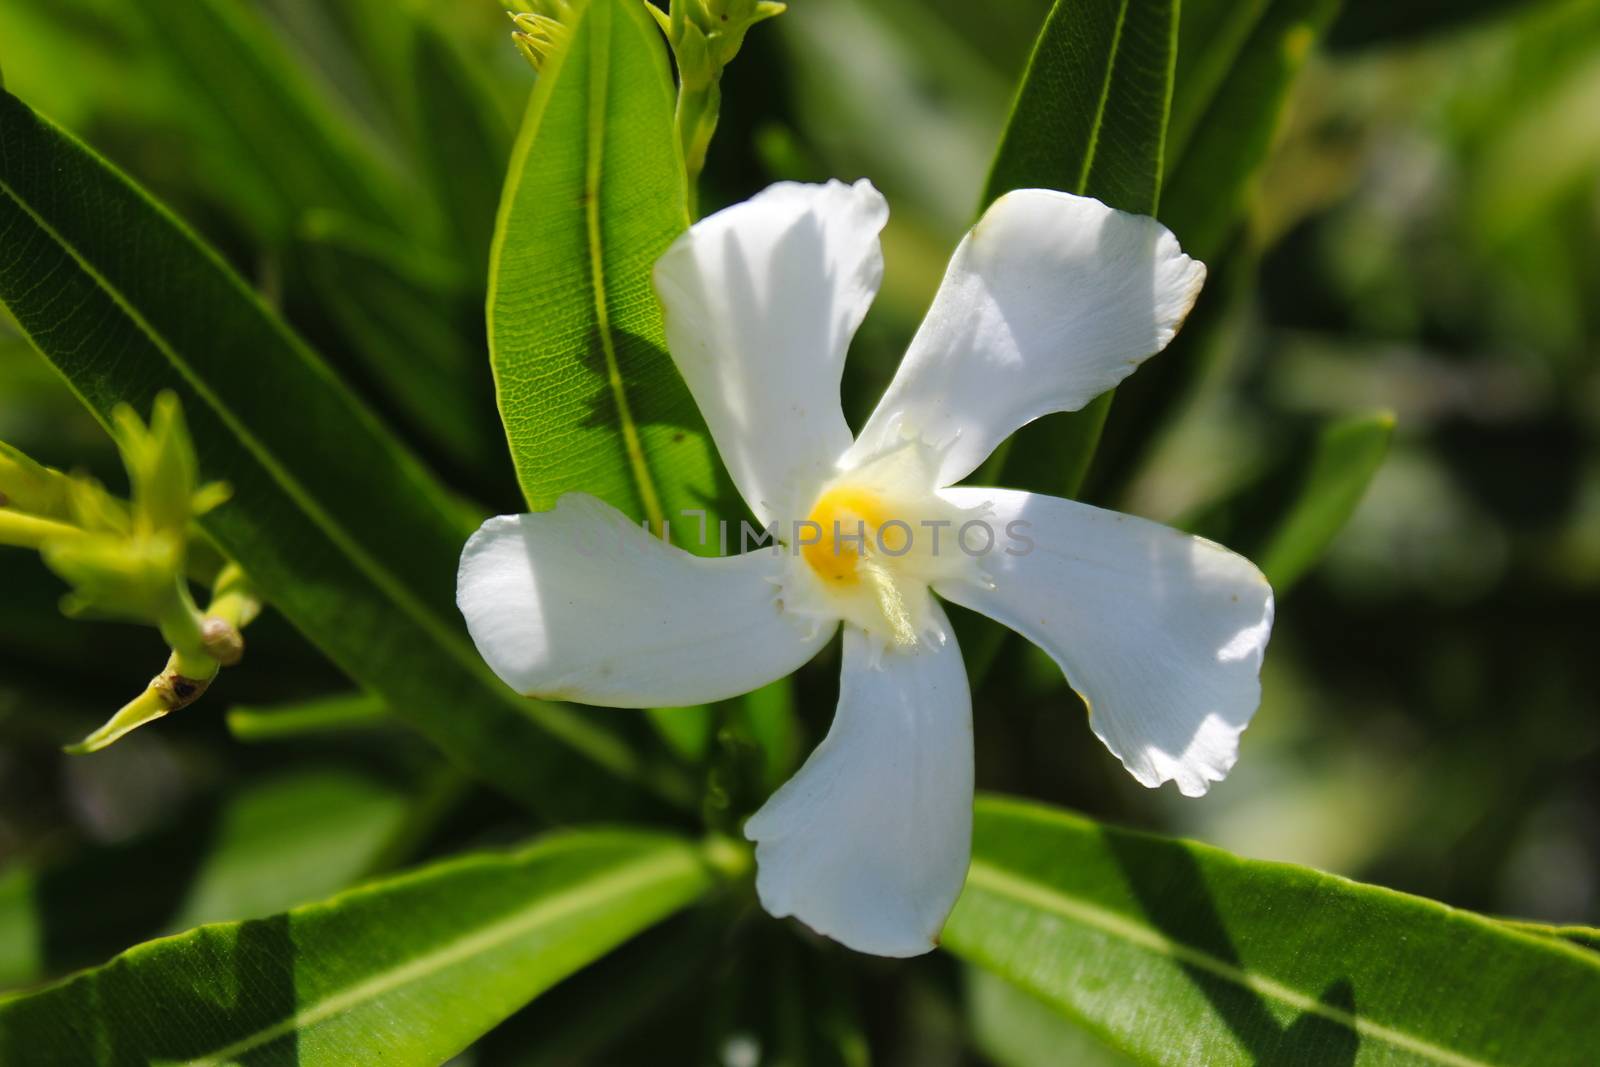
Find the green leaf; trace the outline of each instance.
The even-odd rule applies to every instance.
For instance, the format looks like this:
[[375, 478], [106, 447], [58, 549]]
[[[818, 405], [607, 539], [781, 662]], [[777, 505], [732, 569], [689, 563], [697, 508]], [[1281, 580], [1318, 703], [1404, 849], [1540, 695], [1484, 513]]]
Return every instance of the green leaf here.
[[1276, 446], [1281, 459], [1241, 489], [1205, 506], [1179, 524], [1184, 529], [1229, 545], [1256, 561], [1280, 596], [1315, 566], [1355, 510], [1387, 454], [1395, 423], [1392, 413], [1382, 412], [1338, 419], [1322, 426], [1305, 441]]
[[301, 231], [303, 256], [313, 285], [333, 297], [322, 302], [352, 351], [401, 418], [487, 486], [498, 488], [489, 473], [508, 476], [504, 442], [492, 415], [492, 380], [483, 359], [481, 297], [451, 263], [422, 254], [381, 229], [327, 212], [316, 212], [306, 218]]
[[87, 849], [64, 862], [38, 869], [19, 864], [0, 878], [0, 989], [24, 985], [82, 966], [99, 963], [129, 944], [212, 921], [258, 918], [342, 890], [370, 872], [405, 823], [409, 801], [401, 789], [366, 776], [335, 770], [302, 771], [248, 784], [224, 798], [202, 798], [169, 827], [126, 844]]
[[471, 269], [474, 279], [481, 281], [493, 241], [497, 208], [512, 144], [513, 128], [479, 71], [433, 21], [419, 18], [415, 29], [411, 70], [421, 155], [450, 228], [450, 244], [460, 261]]
[[1563, 941], [1596, 952], [1600, 952], [1600, 928], [1580, 925], [1553, 925], [1520, 920], [1508, 920], [1502, 919], [1501, 923], [1509, 928], [1520, 932]]
[[1081, 817], [1018, 801], [986, 796], [978, 802], [972, 866], [965, 893], [944, 932], [944, 946], [1036, 995], [1134, 1057], [1151, 1064], [1366, 1063], [1574, 1066], [1590, 1063], [1600, 1038], [1600, 956], [1552, 939], [1515, 932], [1497, 922], [1419, 898], [1290, 865], [1243, 860], [1207, 846], [1104, 827]]
[[591, 0], [573, 25], [570, 43], [547, 62], [539, 76], [512, 159], [492, 256], [489, 304], [490, 347], [501, 413], [519, 480], [531, 509], [546, 510], [566, 491], [585, 491], [654, 526], [671, 519], [687, 548], [694, 543], [680, 509], [708, 507], [717, 495], [715, 459], [699, 416], [666, 351], [660, 311], [649, 277], [655, 260], [688, 225], [685, 175], [673, 135], [674, 91], [659, 30], [636, 0]]
[[1340, 419], [1323, 430], [1297, 499], [1272, 531], [1260, 553], [1254, 558], [1279, 593], [1296, 583], [1318, 561], [1355, 510], [1387, 454], [1396, 421], [1390, 413]]
[[[1251, 279], [1257, 248], [1238, 233], [1255, 177], [1267, 156], [1294, 79], [1336, 9], [1338, 0], [1266, 0], [1248, 5], [1225, 0], [1192, 0], [1182, 5], [1170, 122], [1164, 158], [1165, 174], [1158, 218], [1176, 234], [1187, 253], [1209, 265], [1209, 280], [1187, 325], [1165, 352], [1152, 359], [1119, 388], [1123, 399], [1108, 418], [1091, 499], [1123, 486], [1146, 454], [1155, 429], [1168, 424], [1178, 406], [1194, 391], [1208, 361], [1218, 350], [1215, 330], [1227, 323], [1240, 285]], [[1088, 469], [1088, 462], [1075, 454], [1068, 470]]]
[[286, 240], [303, 213], [314, 208], [332, 209], [373, 223], [390, 225], [413, 214], [402, 177], [394, 161], [385, 157], [376, 140], [336, 106], [331, 93], [289, 52], [271, 24], [250, 4], [235, 0], [192, 0], [186, 3], [140, 3], [118, 9], [143, 24], [143, 47], [157, 56], [165, 73], [181, 88], [183, 107], [173, 113], [195, 133], [203, 164], [212, 173], [206, 189], [222, 196], [268, 240]]
[[1068, 1063], [1076, 1067], [1128, 1067], [1137, 1062], [1103, 1045], [1084, 1029], [1041, 1000], [985, 970], [969, 966], [964, 975], [966, 1015], [974, 1046], [998, 1067], [1054, 1067]]
[[[1164, 153], [1177, 51], [1177, 5], [1170, 0], [1057, 0], [1041, 30], [1002, 139], [985, 193], [985, 206], [1010, 189], [1033, 187], [1052, 188], [1096, 198], [1120, 210], [1153, 216], [1160, 201]], [[989, 459], [978, 481], [1075, 497], [1086, 476], [1112, 401], [1108, 392], [1080, 411], [1050, 416], [1021, 431]]]
[[1255, 176], [1268, 154], [1291, 84], [1338, 7], [1338, 0], [1266, 0], [1259, 4], [1242, 4], [1229, 0], [1191, 0], [1183, 5], [1179, 36], [1181, 42], [1166, 157], [1165, 193], [1159, 217], [1179, 238], [1188, 254], [1207, 262], [1221, 253], [1238, 222]]
[[180, 394], [206, 478], [228, 481], [234, 498], [202, 519], [204, 531], [247, 571], [264, 596], [358, 684], [386, 698], [398, 713], [471, 773], [548, 813], [626, 809], [631, 796], [615, 782], [646, 774], [629, 748], [594, 720], [561, 707], [521, 699], [494, 678], [473, 649], [454, 606], [454, 578], [460, 547], [477, 518], [453, 499], [337, 381], [320, 361], [183, 226], [88, 150], [9, 95], [0, 96], [0, 299], [102, 422], [119, 402], [145, 410], [164, 387]]
[[1098, 198], [1114, 208], [1141, 214], [1154, 214], [1160, 198], [1162, 164], [1176, 51], [1177, 5], [1169, 0], [1056, 0], [1036, 42], [988, 180], [984, 204], [1015, 188], [1052, 188]]
[[234, 707], [227, 712], [226, 720], [230, 734], [237, 740], [247, 743], [301, 738], [312, 735], [373, 728], [394, 722], [394, 716], [383, 698], [368, 694], [356, 693], [326, 697], [274, 708]]
[[136, 947], [106, 965], [36, 994], [0, 1003], [0, 1062], [72, 1065], [179, 1061], [193, 1065], [294, 1063], [304, 1067], [366, 1063], [431, 1067], [449, 1059], [524, 1003], [633, 935], [693, 902], [712, 886], [714, 877], [694, 846], [669, 838], [619, 831], [561, 835], [508, 855], [478, 855], [447, 862], [266, 919], [202, 927], [186, 934]]

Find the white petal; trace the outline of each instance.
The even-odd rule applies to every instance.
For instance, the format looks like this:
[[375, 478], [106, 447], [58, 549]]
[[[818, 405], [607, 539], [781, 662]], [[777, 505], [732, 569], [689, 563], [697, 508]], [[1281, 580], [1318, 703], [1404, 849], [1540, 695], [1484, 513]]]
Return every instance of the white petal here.
[[[745, 826], [746, 836], [757, 843], [757, 890], [764, 907], [775, 916], [793, 915], [813, 929], [858, 951], [898, 958], [930, 951], [964, 884], [970, 851], [974, 771], [969, 688], [954, 636], [913, 653], [887, 651], [876, 665], [870, 640], [857, 628], [846, 625], [840, 702], [830, 732], [802, 767]], [[944, 633], [950, 635], [948, 621], [936, 606]]]
[[1193, 305], [1205, 278], [1205, 266], [1183, 254], [1175, 237], [1154, 219], [1116, 211], [1093, 199], [1048, 190], [1028, 189], [1009, 193], [996, 201], [958, 247], [932, 306], [895, 377], [845, 461], [852, 468], [909, 434], [949, 449], [941, 466], [939, 485], [949, 485], [965, 477], [1017, 428], [1049, 412], [1076, 410], [1126, 378], [1142, 361], [1167, 346]]
[[1154, 787], [1173, 779], [1184, 796], [1199, 796], [1228, 773], [1236, 759], [1239, 737], [1260, 702], [1259, 669], [1273, 622], [1274, 602], [1270, 586], [1252, 563], [1214, 543], [1138, 518], [1051, 497], [1009, 490], [961, 487], [940, 492], [948, 500], [969, 507], [991, 502], [998, 548], [982, 561], [993, 579], [993, 590], [968, 582], [940, 583], [935, 588], [941, 596], [990, 616], [1029, 638], [1052, 656], [1089, 707], [1093, 731], [1143, 785]]
[[838, 397], [845, 353], [878, 288], [883, 269], [878, 235], [887, 219], [887, 204], [865, 179], [852, 186], [835, 181], [824, 185], [782, 183], [697, 223], [662, 256], [655, 268], [655, 285], [663, 305], [670, 352], [696, 400], [738, 489], [762, 522], [799, 518], [852, 439]]
[[567, 494], [552, 512], [490, 518], [466, 543], [459, 570], [457, 600], [479, 652], [502, 680], [523, 695], [618, 707], [683, 706], [723, 699], [747, 692], [789, 674], [810, 659], [831, 635], [831, 628], [783, 611], [775, 582], [783, 572], [785, 557], [764, 551], [716, 559], [698, 558], [648, 535], [617, 510], [587, 494]]

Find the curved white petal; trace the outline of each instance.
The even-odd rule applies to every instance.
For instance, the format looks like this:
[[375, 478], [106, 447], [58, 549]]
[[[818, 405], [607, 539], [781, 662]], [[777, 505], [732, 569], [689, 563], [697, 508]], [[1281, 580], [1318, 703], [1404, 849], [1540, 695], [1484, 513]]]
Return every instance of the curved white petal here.
[[831, 635], [831, 627], [785, 612], [777, 600], [785, 558], [763, 551], [716, 559], [698, 558], [650, 536], [615, 509], [593, 497], [574, 493], [562, 497], [553, 511], [488, 519], [465, 545], [458, 575], [457, 601], [480, 653], [498, 676], [522, 695], [618, 707], [684, 706], [733, 697], [787, 675], [809, 660]]
[[941, 596], [990, 616], [1027, 637], [1052, 656], [1089, 707], [1093, 731], [1143, 785], [1154, 787], [1173, 779], [1184, 796], [1199, 796], [1228, 773], [1236, 759], [1239, 737], [1260, 702], [1259, 669], [1273, 622], [1274, 600], [1270, 586], [1252, 563], [1216, 544], [1148, 521], [1057, 498], [1008, 490], [964, 487], [943, 490], [940, 495], [966, 508], [990, 502], [999, 547], [983, 560], [995, 586], [991, 590], [970, 582], [944, 582], [934, 587]]
[[932, 306], [895, 377], [846, 459], [847, 468], [860, 464], [909, 434], [946, 449], [938, 484], [947, 486], [965, 477], [1017, 428], [1049, 412], [1076, 410], [1129, 375], [1142, 361], [1167, 346], [1193, 305], [1205, 278], [1205, 266], [1183, 254], [1175, 237], [1154, 219], [1113, 210], [1097, 200], [1049, 190], [1027, 189], [997, 199], [958, 247]]
[[764, 908], [776, 917], [793, 915], [811, 928], [858, 951], [900, 958], [930, 951], [964, 884], [970, 851], [974, 773], [969, 690], [960, 652], [941, 609], [935, 608], [947, 639], [912, 653], [888, 651], [875, 663], [872, 642], [857, 627], [846, 625], [840, 701], [829, 733], [800, 770], [746, 824], [745, 835], [757, 843], [757, 889]]
[[868, 181], [853, 185], [781, 183], [699, 222], [673, 244], [657, 263], [653, 278], [664, 309], [669, 351], [693, 394], [739, 491], [762, 522], [799, 518], [852, 439], [838, 396], [845, 353], [877, 290], [883, 271], [878, 236], [887, 219], [887, 203]]

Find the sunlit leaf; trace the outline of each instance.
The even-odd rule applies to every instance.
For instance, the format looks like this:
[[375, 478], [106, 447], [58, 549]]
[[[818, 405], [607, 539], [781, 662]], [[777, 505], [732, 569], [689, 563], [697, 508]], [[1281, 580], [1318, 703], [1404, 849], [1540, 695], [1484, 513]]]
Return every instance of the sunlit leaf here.
[[549, 509], [565, 491], [585, 491], [640, 519], [672, 521], [686, 547], [694, 546], [693, 521], [679, 518], [680, 509], [708, 507], [717, 495], [714, 458], [699, 414], [666, 352], [660, 310], [649, 280], [654, 261], [688, 225], [684, 170], [672, 137], [673, 88], [659, 29], [639, 4], [630, 0], [592, 0], [572, 29], [571, 43], [545, 64], [537, 82], [514, 154], [502, 204], [491, 269], [489, 331], [500, 409], [521, 486], [532, 509]]
[[672, 839], [627, 832], [590, 832], [549, 838], [517, 853], [460, 858], [265, 919], [208, 926], [132, 949], [109, 964], [40, 992], [0, 1004], [0, 1063], [67, 1064], [181, 1062], [192, 1064], [295, 1063], [305, 1067], [367, 1063], [436, 1067], [549, 986], [704, 894], [715, 880], [697, 849]]
[[1020, 801], [989, 797], [978, 802], [972, 867], [965, 892], [944, 932], [944, 946], [1027, 990], [1142, 1062], [1161, 1064], [1349, 1063], [1583, 1065], [1600, 1042], [1600, 956], [1553, 939], [1514, 932], [1496, 922], [1411, 896], [1288, 865], [1243, 860], [1207, 846], [1104, 827], [1077, 816]]

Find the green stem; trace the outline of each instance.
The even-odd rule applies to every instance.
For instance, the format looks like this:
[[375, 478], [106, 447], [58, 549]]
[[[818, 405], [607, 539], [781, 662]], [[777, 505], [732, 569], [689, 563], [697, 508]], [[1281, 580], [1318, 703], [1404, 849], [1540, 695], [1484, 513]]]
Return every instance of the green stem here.
[[720, 76], [715, 76], [702, 86], [681, 85], [675, 115], [675, 123], [686, 167], [688, 208], [691, 219], [698, 218], [698, 182], [705, 165], [707, 153], [718, 123], [721, 99]]

